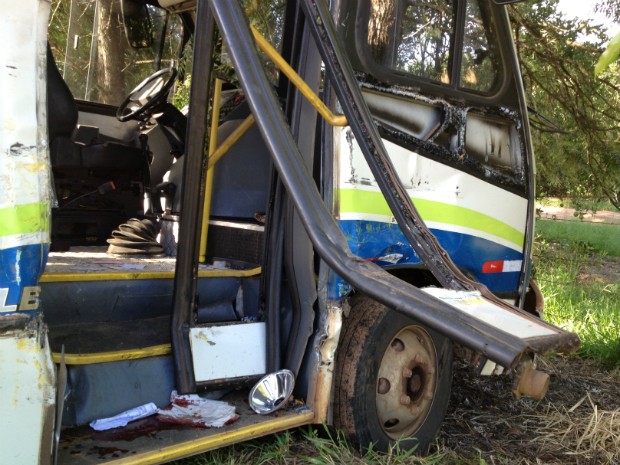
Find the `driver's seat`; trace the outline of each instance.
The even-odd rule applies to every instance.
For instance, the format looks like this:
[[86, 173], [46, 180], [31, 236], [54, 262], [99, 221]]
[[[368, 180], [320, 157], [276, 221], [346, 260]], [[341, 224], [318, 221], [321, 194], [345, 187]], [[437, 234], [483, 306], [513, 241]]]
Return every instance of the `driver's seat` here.
[[77, 143], [74, 138], [78, 123], [78, 107], [72, 94], [59, 71], [48, 42], [47, 55], [47, 115], [50, 155], [58, 206], [52, 210], [52, 250], [64, 250], [72, 246], [85, 245], [107, 245], [106, 241], [113, 229], [128, 219], [139, 215], [143, 209], [144, 186], [149, 184], [150, 177], [148, 156], [141, 148], [114, 142], [101, 142], [95, 139]]
[[54, 147], [56, 141], [59, 137], [70, 139], [77, 125], [78, 117], [78, 110], [75, 101], [71, 92], [60, 73], [56, 64], [49, 42], [47, 48], [47, 118], [49, 139], [51, 151], [56, 151]]

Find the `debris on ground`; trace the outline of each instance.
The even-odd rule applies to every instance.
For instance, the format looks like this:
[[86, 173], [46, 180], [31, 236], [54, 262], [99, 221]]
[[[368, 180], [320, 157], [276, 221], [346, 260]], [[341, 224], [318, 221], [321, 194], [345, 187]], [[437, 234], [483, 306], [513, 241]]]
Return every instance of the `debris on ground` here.
[[130, 422], [155, 414], [157, 411], [157, 406], [153, 403], [147, 403], [147, 404], [133, 408], [129, 410], [120, 413], [112, 417], [95, 420], [90, 422], [90, 426], [97, 431], [103, 431], [115, 428], [124, 427]]
[[609, 464], [620, 463], [620, 370], [606, 371], [595, 362], [572, 357], [568, 358], [539, 359], [539, 367], [551, 375], [551, 384], [547, 395], [541, 402], [526, 398], [514, 399], [511, 393], [512, 380], [506, 376], [494, 377], [479, 377], [466, 365], [456, 365], [450, 407], [439, 436], [438, 443], [440, 448], [459, 452], [462, 457], [481, 457], [487, 463], [528, 465], [533, 464]]
[[231, 423], [238, 419], [234, 406], [224, 401], [215, 400], [203, 398], [195, 394], [180, 395], [173, 391], [171, 397], [171, 403], [167, 408], [158, 410], [158, 419], [163, 422], [204, 427], [222, 427]]

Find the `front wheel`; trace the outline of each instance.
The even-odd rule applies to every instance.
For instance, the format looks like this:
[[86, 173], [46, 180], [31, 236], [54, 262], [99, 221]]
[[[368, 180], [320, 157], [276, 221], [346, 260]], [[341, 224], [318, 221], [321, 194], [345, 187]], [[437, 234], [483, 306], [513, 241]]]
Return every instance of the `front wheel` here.
[[445, 416], [451, 390], [452, 370], [452, 344], [448, 338], [363, 295], [356, 295], [351, 300], [350, 316], [345, 320], [336, 361], [334, 408], [334, 426], [347, 434], [349, 438], [363, 448], [372, 444], [375, 449], [386, 451], [398, 440], [400, 449], [416, 448], [419, 453], [425, 453], [434, 439]]

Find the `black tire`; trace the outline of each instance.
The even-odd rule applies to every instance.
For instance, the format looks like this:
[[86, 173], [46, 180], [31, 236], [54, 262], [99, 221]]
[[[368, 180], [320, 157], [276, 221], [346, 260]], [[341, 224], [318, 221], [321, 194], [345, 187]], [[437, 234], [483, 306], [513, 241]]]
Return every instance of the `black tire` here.
[[433, 441], [445, 416], [450, 395], [452, 378], [452, 343], [448, 338], [406, 317], [363, 295], [357, 294], [351, 300], [350, 316], [344, 320], [336, 362], [334, 406], [334, 426], [342, 431], [355, 443], [362, 448], [366, 448], [372, 444], [374, 449], [386, 452], [397, 440], [401, 449], [415, 448], [418, 453], [426, 453]]

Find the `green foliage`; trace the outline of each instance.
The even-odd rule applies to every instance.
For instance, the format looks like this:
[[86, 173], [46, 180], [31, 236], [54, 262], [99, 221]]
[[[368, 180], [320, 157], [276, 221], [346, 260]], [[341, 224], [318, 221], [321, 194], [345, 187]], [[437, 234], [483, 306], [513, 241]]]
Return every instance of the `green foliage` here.
[[610, 41], [605, 50], [601, 55], [598, 61], [595, 66], [594, 71], [595, 76], [599, 75], [613, 62], [620, 56], [620, 33], [619, 33]]
[[570, 198], [559, 198], [545, 197], [537, 201], [537, 203], [543, 206], [550, 206], [572, 208], [588, 211], [594, 213], [606, 210], [610, 211], [614, 208], [609, 201], [605, 199], [596, 199], [580, 198], [576, 199]]
[[607, 37], [603, 28], [586, 21], [565, 19], [557, 11], [558, 0], [545, 0], [535, 3], [525, 2], [511, 8], [510, 12], [529, 105], [556, 123], [564, 132], [552, 131], [532, 120], [534, 146], [537, 157], [539, 195], [607, 197], [615, 208], [620, 208], [620, 114], [617, 110], [620, 104], [620, 81], [615, 64], [596, 78], [592, 77], [592, 70]]
[[181, 109], [187, 105], [189, 105], [190, 94], [191, 84], [191, 75], [186, 75], [185, 79], [181, 82], [177, 83], [174, 93], [172, 97], [172, 104], [179, 109]]
[[115, 105], [121, 103], [127, 93], [145, 78], [158, 69], [175, 65], [178, 58], [182, 39], [182, 26], [178, 15], [167, 15], [165, 10], [149, 5], [150, 16], [153, 24], [156, 38], [151, 47], [138, 49], [131, 48], [125, 36], [119, 2], [115, 0], [75, 0], [71, 2], [57, 0], [53, 0], [48, 30], [48, 39], [58, 66], [74, 96], [79, 99]]

